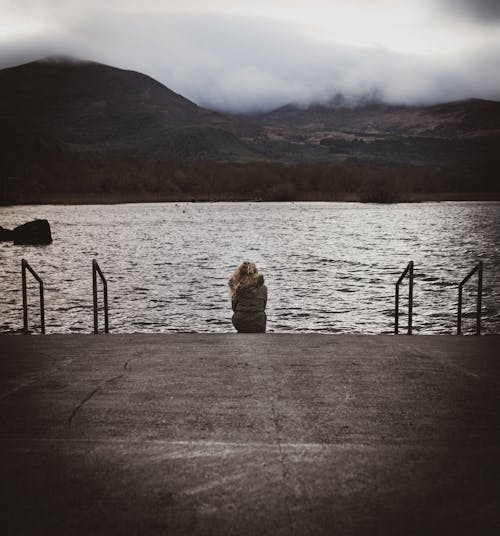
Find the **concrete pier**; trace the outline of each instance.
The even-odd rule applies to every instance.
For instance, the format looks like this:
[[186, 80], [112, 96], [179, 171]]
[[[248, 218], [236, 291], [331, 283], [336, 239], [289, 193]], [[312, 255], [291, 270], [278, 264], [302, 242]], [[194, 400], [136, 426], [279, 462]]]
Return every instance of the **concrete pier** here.
[[500, 534], [500, 337], [308, 335], [161, 334], [157, 335], [97, 335], [0, 336], [0, 534], [123, 535], [189, 534], [202, 535], [357, 535]]

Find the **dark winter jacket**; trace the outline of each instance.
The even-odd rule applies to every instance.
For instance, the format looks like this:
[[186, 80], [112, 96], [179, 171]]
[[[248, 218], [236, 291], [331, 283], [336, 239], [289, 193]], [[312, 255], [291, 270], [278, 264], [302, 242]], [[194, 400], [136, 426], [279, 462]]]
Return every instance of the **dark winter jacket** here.
[[264, 279], [260, 275], [255, 284], [239, 288], [232, 300], [232, 308], [234, 312], [232, 319], [233, 324], [238, 332], [251, 333], [266, 332], [266, 315], [265, 311], [267, 300], [267, 288], [264, 284]]

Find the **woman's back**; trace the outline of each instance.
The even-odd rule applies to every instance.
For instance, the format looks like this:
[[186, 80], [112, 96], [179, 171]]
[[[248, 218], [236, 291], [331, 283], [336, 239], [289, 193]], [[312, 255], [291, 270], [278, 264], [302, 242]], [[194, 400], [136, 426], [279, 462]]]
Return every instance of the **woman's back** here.
[[232, 296], [232, 308], [234, 312], [232, 319], [233, 324], [238, 331], [246, 333], [265, 332], [267, 319], [265, 311], [267, 300], [267, 288], [264, 283], [264, 279], [262, 275], [258, 273], [254, 263], [243, 263], [233, 275], [229, 283]]

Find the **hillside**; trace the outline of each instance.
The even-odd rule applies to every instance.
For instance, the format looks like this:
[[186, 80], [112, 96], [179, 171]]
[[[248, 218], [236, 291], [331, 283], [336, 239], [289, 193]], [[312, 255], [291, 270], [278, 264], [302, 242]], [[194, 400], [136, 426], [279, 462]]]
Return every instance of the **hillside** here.
[[391, 135], [456, 137], [483, 133], [500, 134], [500, 102], [488, 101], [477, 99], [466, 100], [428, 106], [400, 106], [374, 102], [354, 107], [343, 106], [313, 105], [302, 107], [290, 104], [266, 114], [256, 115], [254, 119], [270, 128], [288, 128], [308, 132], [337, 132], [361, 136]]
[[146, 75], [96, 63], [65, 58], [49, 58], [0, 71], [0, 203], [77, 199], [90, 195], [97, 199], [119, 195], [131, 200], [157, 197], [163, 199], [217, 198], [222, 199], [260, 198], [265, 199], [397, 199], [401, 194], [448, 192], [499, 192], [498, 179], [500, 136], [500, 102], [472, 100], [423, 107], [393, 106], [378, 102], [366, 102], [353, 108], [338, 101], [325, 105], [296, 106], [288, 105], [266, 114], [235, 116], [202, 108]]
[[250, 159], [256, 156], [240, 139], [259, 131], [242, 120], [201, 108], [146, 75], [91, 62], [54, 58], [30, 63], [0, 71], [0, 114], [3, 126], [0, 141], [5, 148], [36, 143], [48, 149], [58, 143], [58, 150], [92, 151], [105, 156], [121, 154], [152, 159]]
[[421, 165], [445, 165], [454, 167], [474, 164], [493, 166], [498, 164], [497, 148], [500, 142], [500, 102], [471, 99], [462, 101], [429, 106], [397, 106], [374, 102], [355, 107], [318, 105], [304, 107], [288, 105], [269, 113], [253, 116], [253, 121], [265, 131], [268, 137], [276, 143], [295, 144], [300, 152], [302, 147], [313, 148], [324, 147], [329, 155], [324, 158], [340, 160], [351, 159], [383, 163], [401, 163]]

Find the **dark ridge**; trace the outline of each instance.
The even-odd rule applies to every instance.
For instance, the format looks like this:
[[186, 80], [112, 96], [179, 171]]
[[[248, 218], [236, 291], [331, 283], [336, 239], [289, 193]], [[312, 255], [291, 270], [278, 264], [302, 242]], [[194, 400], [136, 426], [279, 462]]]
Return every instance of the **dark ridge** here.
[[353, 106], [341, 95], [335, 95], [329, 103], [304, 106], [290, 104], [268, 113], [240, 116], [220, 113], [200, 107], [147, 75], [94, 62], [65, 57], [53, 56], [0, 71], [0, 152], [0, 203], [18, 202], [79, 194], [124, 192], [131, 197], [158, 193], [169, 198], [210, 197], [216, 192], [219, 198], [308, 199], [332, 199], [340, 193], [373, 199], [394, 199], [393, 191], [422, 192], [450, 191], [454, 192], [499, 191], [498, 180], [500, 133], [500, 102], [473, 99], [425, 106], [392, 105], [383, 102], [373, 93]]
[[41, 60], [6, 69], [0, 71], [0, 114], [5, 128], [0, 136], [2, 143], [11, 145], [9, 139], [13, 130], [29, 141], [35, 134], [43, 145], [54, 138], [68, 149], [83, 151], [96, 151], [101, 154], [126, 154], [151, 158], [186, 158], [251, 157], [252, 154], [238, 138], [237, 134], [244, 134], [246, 127], [241, 120], [201, 108], [147, 75], [88, 61], [75, 60], [71, 58], [50, 57]]

